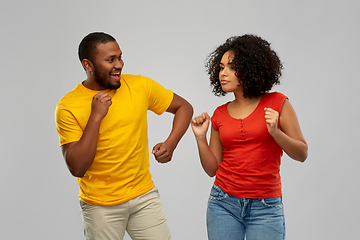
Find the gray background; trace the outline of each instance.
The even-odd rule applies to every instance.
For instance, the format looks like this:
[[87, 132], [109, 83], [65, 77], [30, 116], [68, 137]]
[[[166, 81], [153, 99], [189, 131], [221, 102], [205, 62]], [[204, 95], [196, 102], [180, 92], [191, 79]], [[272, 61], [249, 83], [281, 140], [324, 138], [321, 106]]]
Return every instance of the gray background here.
[[[297, 113], [304, 135], [309, 145], [309, 157], [305, 163], [298, 163], [284, 156], [281, 168], [287, 228], [287, 239], [358, 239], [358, 233], [360, 208], [358, 203], [359, 189], [359, 126], [358, 122], [360, 46], [359, 15], [359, 1], [338, 1], [313, 0], [293, 1], [280, 0], [276, 1], [200, 1], [196, 0], [168, 1], [71, 1], [24, 0], [20, 1], [2, 1], [0, 5], [1, 46], [0, 63], [1, 92], [0, 97], [0, 162], [0, 218], [1, 224], [0, 239], [83, 239], [77, 194], [78, 190], [76, 179], [70, 175], [61, 154], [54, 122], [54, 111], [57, 101], [86, 77], [77, 57], [77, 47], [82, 38], [91, 31], [106, 31], [117, 39], [124, 54], [125, 65], [123, 73], [141, 74], [152, 78], [185, 98], [194, 105], [195, 115], [207, 110], [211, 115], [217, 106], [230, 100], [233, 96], [219, 98], [212, 95], [204, 65], [205, 57], [230, 36], [248, 33], [256, 34], [270, 41], [284, 63], [282, 84], [273, 89], [287, 94]], [[190, 128], [176, 149], [172, 163], [160, 165], [150, 156], [153, 178], [160, 191], [172, 233], [173, 239], [206, 239], [205, 213], [208, 196], [213, 180], [206, 175], [201, 167], [193, 134]], [[150, 147], [165, 139], [171, 128], [172, 114], [165, 114], [159, 117], [149, 112], [149, 141]]]

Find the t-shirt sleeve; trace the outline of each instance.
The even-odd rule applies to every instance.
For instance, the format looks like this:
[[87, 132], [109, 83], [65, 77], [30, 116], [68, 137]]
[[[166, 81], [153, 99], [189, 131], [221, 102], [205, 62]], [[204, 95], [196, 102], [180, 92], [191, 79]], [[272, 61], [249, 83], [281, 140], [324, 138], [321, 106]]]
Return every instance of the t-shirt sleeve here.
[[[289, 98], [285, 95], [279, 92], [274, 92], [273, 95], [273, 105], [275, 110], [280, 114], [282, 109], [282, 107], [286, 99], [288, 99]], [[281, 129], [280, 123], [280, 119], [279, 119], [277, 128]]]
[[78, 123], [76, 119], [73, 115], [64, 105], [58, 104], [56, 108], [55, 114], [55, 118], [56, 128], [59, 135], [60, 145], [63, 145], [72, 142], [79, 141], [83, 133], [83, 131]]
[[279, 92], [274, 92], [274, 100], [275, 108], [279, 113], [280, 115], [281, 110], [285, 100], [289, 98], [285, 95]]
[[167, 89], [158, 83], [151, 79], [146, 77], [142, 77], [143, 79], [145, 90], [148, 96], [148, 109], [159, 115], [160, 115], [166, 111], [170, 105], [173, 99], [174, 94], [171, 90]]
[[212, 117], [211, 118], [211, 123], [215, 130], [218, 130], [218, 123], [219, 109], [217, 108], [214, 112]]

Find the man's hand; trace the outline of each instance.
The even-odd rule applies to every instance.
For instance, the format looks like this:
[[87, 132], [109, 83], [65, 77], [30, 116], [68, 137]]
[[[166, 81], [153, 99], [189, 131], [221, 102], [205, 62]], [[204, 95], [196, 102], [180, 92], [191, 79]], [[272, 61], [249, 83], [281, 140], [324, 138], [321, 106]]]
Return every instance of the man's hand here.
[[93, 96], [93, 97], [91, 105], [91, 115], [97, 120], [101, 120], [107, 115], [109, 107], [110, 107], [112, 103], [111, 98], [108, 93], [102, 92], [100, 92]]
[[186, 100], [174, 93], [173, 99], [170, 105], [166, 111], [174, 114], [173, 124], [172, 129], [168, 137], [164, 142], [156, 144], [153, 148], [152, 152], [156, 160], [160, 163], [165, 163], [170, 162], [172, 158], [173, 152], [181, 138], [184, 134], [189, 126], [193, 111], [192, 107]]
[[62, 151], [68, 167], [73, 176], [81, 178], [83, 177], [87, 170], [91, 165], [95, 157], [98, 137], [101, 121], [107, 114], [108, 110], [112, 103], [111, 98], [106, 92], [100, 92], [93, 96], [91, 107], [91, 114], [89, 118], [88, 122], [82, 136], [79, 141], [69, 143], [62, 146]]
[[168, 143], [164, 142], [163, 143], [159, 143], [154, 146], [152, 152], [153, 153], [156, 160], [160, 163], [166, 163], [170, 161], [172, 161], [171, 160], [175, 147], [171, 147]]

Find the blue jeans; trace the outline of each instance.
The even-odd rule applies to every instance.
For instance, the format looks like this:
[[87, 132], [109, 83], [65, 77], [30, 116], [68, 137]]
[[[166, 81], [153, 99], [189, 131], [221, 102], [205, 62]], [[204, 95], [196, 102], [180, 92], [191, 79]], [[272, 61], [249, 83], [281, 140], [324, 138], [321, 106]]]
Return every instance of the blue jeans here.
[[208, 202], [207, 217], [207, 228], [209, 240], [244, 240], [246, 235], [246, 240], [285, 240], [285, 220], [283, 210], [282, 197], [259, 199], [238, 198], [227, 194], [217, 185], [213, 185]]

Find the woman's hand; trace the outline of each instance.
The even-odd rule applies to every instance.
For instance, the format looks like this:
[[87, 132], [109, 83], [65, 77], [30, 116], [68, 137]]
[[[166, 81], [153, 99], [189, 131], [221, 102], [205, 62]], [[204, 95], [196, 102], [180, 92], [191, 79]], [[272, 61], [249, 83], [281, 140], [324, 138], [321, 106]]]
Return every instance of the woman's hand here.
[[[286, 152], [288, 156], [297, 161], [304, 162], [308, 155], [308, 146], [302, 134], [298, 120], [295, 111], [289, 101], [285, 100], [283, 104], [282, 109], [279, 116], [278, 112], [270, 108], [265, 108], [265, 117], [268, 130], [271, 135], [280, 147]], [[279, 122], [280, 124], [280, 129], [277, 128]]]
[[274, 136], [277, 130], [278, 130], [277, 125], [278, 127], [279, 113], [273, 109], [269, 108], [264, 108], [265, 114], [265, 118], [268, 131], [270, 134], [270, 135]]
[[191, 120], [191, 126], [195, 137], [201, 137], [206, 135], [210, 122], [210, 116], [206, 113], [208, 112], [205, 112], [200, 115], [196, 117]]

